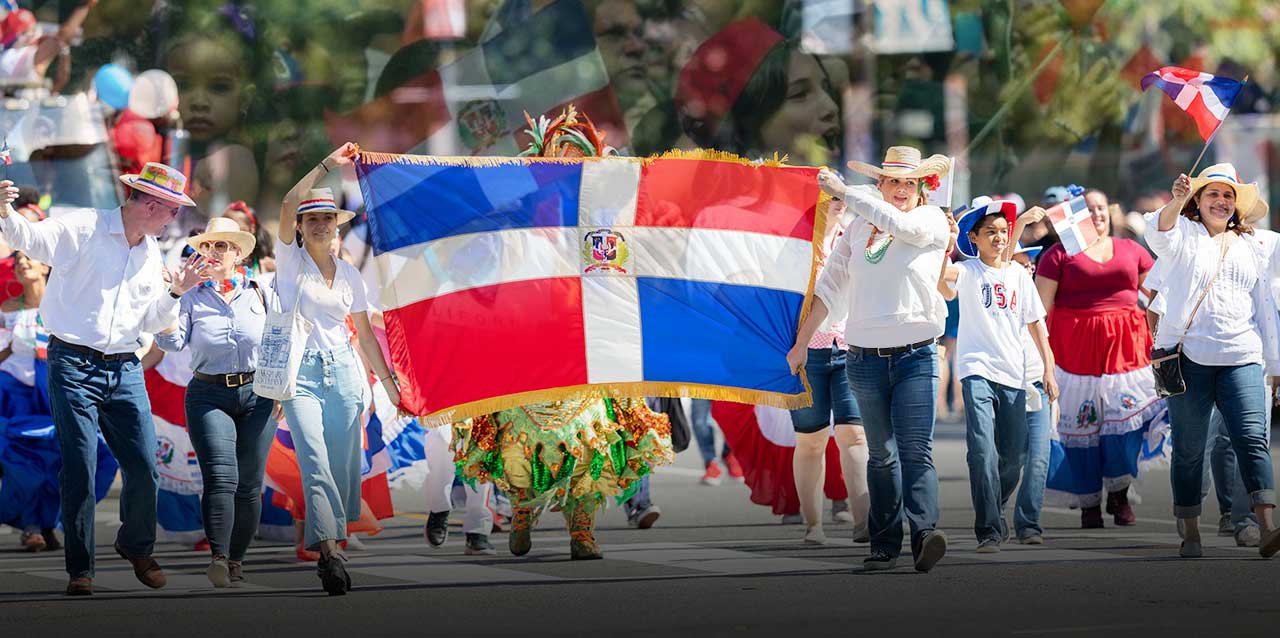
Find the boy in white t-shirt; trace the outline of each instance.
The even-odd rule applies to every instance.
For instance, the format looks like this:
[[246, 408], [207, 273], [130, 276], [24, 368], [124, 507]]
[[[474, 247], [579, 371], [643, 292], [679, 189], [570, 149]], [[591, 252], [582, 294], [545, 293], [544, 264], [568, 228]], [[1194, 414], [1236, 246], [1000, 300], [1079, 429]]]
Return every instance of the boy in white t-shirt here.
[[1053, 373], [1053, 358], [1042, 322], [1046, 314], [1031, 277], [1023, 267], [1009, 262], [1005, 254], [1016, 213], [1015, 203], [978, 198], [953, 228], [961, 253], [974, 258], [955, 265], [944, 264], [938, 287], [945, 299], [960, 298], [960, 317], [956, 364], [965, 400], [967, 452], [979, 553], [998, 553], [1000, 544], [1010, 534], [1002, 512], [1018, 483], [1027, 453], [1026, 388], [1033, 380], [1027, 378], [1026, 349], [1022, 335], [1029, 329], [1044, 366], [1043, 384], [1051, 401], [1057, 398], [1057, 388]]

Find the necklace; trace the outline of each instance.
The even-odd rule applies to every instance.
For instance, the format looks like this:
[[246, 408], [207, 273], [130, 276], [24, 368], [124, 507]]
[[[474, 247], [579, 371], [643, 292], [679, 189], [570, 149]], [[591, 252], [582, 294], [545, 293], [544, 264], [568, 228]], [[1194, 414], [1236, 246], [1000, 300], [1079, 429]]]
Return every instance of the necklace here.
[[879, 263], [884, 257], [894, 238], [893, 234], [884, 234], [884, 237], [877, 241], [878, 236], [882, 233], [879, 229], [873, 226], [872, 231], [868, 239], [864, 255], [867, 262], [873, 264]]

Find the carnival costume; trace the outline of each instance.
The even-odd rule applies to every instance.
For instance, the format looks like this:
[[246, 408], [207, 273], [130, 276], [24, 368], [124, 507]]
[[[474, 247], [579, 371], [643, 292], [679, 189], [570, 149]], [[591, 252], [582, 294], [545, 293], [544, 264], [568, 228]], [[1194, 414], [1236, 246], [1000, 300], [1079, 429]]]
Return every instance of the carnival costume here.
[[[509, 546], [514, 555], [525, 555], [531, 548], [531, 532], [541, 511], [547, 507], [563, 512], [570, 532], [572, 559], [595, 559], [603, 557], [594, 537], [596, 517], [608, 496], [623, 502], [655, 466], [674, 461], [669, 418], [650, 410], [642, 399], [584, 397], [541, 403], [501, 411], [457, 424], [454, 445], [458, 475], [469, 483], [492, 481], [512, 499], [513, 515]], [[545, 117], [529, 121], [533, 144], [521, 155], [540, 157], [603, 157], [613, 153], [588, 118], [571, 108], [551, 122]]]

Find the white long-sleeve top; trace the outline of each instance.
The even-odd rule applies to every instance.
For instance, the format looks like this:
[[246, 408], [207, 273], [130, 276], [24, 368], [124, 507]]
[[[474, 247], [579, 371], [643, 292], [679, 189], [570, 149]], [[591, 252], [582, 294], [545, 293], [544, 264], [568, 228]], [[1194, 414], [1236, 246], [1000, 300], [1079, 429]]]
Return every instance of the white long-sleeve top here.
[[133, 352], [139, 348], [141, 332], [155, 332], [173, 325], [177, 319], [179, 302], [168, 294], [162, 271], [162, 257], [155, 238], [147, 237], [136, 246], [130, 247], [124, 231], [121, 209], [111, 210], [80, 210], [34, 223], [19, 214], [11, 213], [0, 221], [0, 229], [14, 249], [25, 252], [33, 259], [51, 266], [52, 270], [41, 307], [41, 316], [48, 333], [66, 342], [84, 346], [109, 354]]
[[[1183, 351], [1192, 361], [1204, 365], [1241, 365], [1251, 363], [1263, 364], [1268, 374], [1280, 374], [1280, 319], [1270, 283], [1280, 272], [1280, 258], [1274, 238], [1230, 233], [1227, 238], [1231, 240], [1221, 271], [1191, 323], [1183, 343]], [[1218, 268], [1220, 247], [1202, 224], [1180, 216], [1173, 228], [1162, 232], [1154, 222], [1147, 236], [1149, 245], [1164, 264], [1163, 279], [1166, 283], [1160, 291], [1166, 306], [1154, 343], [1157, 348], [1171, 347], [1178, 343], [1196, 302]]]
[[[815, 293], [828, 308], [848, 308], [845, 339], [848, 344], [861, 347], [897, 347], [931, 339], [943, 335], [947, 313], [945, 301], [936, 288], [949, 236], [949, 226], [942, 209], [926, 205], [904, 213], [885, 201], [875, 186], [847, 187], [844, 199], [849, 210], [857, 215], [842, 235], [815, 286]], [[893, 235], [894, 239], [880, 263], [869, 263], [864, 255], [873, 228]]]

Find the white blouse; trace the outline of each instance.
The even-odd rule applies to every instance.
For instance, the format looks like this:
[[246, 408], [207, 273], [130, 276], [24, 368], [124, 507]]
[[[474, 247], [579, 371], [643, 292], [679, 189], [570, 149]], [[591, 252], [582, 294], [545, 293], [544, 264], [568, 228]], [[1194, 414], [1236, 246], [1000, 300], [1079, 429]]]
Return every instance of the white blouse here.
[[[1183, 344], [1183, 351], [1190, 360], [1202, 365], [1221, 366], [1278, 363], [1276, 336], [1277, 319], [1274, 299], [1270, 293], [1270, 281], [1280, 261], [1271, 257], [1276, 245], [1251, 235], [1240, 236], [1230, 231], [1225, 237], [1230, 241], [1221, 269], [1191, 322]], [[1160, 259], [1164, 284], [1159, 291], [1166, 307], [1154, 343], [1156, 348], [1168, 348], [1178, 343], [1194, 305], [1218, 268], [1220, 245], [1200, 223], [1179, 216], [1173, 229], [1148, 233], [1148, 243]]]
[[[924, 205], [904, 213], [885, 201], [873, 185], [848, 187], [844, 200], [849, 210], [859, 217], [845, 229], [815, 286], [815, 293], [829, 309], [848, 309], [845, 338], [848, 344], [861, 347], [894, 347], [912, 344], [942, 336], [947, 314], [945, 301], [936, 288], [949, 236], [949, 227], [944, 213], [939, 207]], [[878, 264], [866, 258], [868, 242], [875, 227], [895, 237]]]
[[[273, 283], [277, 290], [281, 307], [286, 311], [292, 308], [294, 300], [298, 299], [299, 314], [315, 324], [306, 344], [308, 350], [328, 351], [350, 346], [349, 334], [345, 321], [349, 314], [367, 311], [366, 288], [360, 273], [351, 265], [331, 254], [337, 266], [331, 287], [326, 285], [323, 276], [305, 248], [296, 243], [285, 244], [277, 239], [275, 246], [277, 268]], [[299, 296], [299, 284], [302, 288]]]

